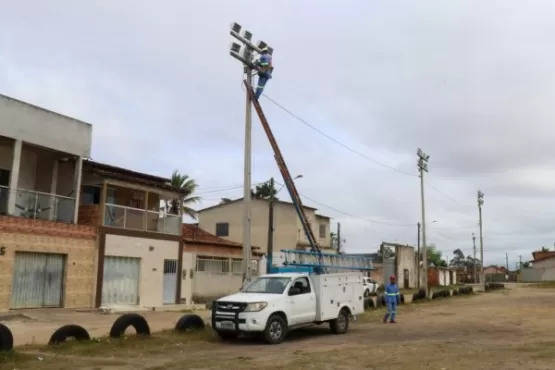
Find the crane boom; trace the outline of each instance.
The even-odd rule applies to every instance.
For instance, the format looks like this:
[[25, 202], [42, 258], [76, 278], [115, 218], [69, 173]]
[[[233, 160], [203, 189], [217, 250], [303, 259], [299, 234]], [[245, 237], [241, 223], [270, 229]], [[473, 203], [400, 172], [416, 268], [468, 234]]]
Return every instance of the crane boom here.
[[255, 98], [253, 89], [245, 79], [244, 83], [255, 109], [273, 150], [275, 159], [288, 191], [291, 197], [294, 206], [301, 223], [312, 252], [316, 253], [318, 256], [319, 264], [322, 265], [322, 254], [312, 229], [305, 212], [302, 202], [290, 173], [282, 155], [279, 147], [268, 122], [258, 100]]

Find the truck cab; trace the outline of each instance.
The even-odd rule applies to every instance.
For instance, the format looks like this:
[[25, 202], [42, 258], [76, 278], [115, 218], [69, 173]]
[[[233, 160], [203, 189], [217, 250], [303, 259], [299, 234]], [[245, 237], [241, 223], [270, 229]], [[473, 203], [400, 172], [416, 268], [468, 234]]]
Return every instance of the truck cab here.
[[332, 333], [343, 334], [348, 331], [349, 317], [363, 313], [362, 286], [362, 274], [352, 273], [313, 275], [306, 273], [280, 273], [259, 276], [246, 285], [238, 293], [218, 299], [212, 305], [212, 327], [224, 340], [238, 337], [240, 333], [261, 333], [267, 343], [274, 344], [281, 343], [289, 331], [302, 327], [329, 322]]

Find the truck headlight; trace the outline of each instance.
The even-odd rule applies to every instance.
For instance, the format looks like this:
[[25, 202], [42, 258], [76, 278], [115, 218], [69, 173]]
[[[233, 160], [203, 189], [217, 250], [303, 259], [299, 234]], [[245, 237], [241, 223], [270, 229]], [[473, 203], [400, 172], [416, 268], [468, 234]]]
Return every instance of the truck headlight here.
[[267, 308], [267, 302], [253, 302], [248, 304], [245, 310], [245, 312], [257, 312], [263, 310], [266, 306]]

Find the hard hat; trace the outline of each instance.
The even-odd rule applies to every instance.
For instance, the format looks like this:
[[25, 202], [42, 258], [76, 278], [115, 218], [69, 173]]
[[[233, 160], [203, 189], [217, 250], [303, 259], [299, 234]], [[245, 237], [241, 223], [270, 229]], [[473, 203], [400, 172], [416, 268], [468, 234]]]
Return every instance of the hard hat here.
[[395, 280], [396, 279], [395, 275], [392, 275], [388, 278], [391, 280]]

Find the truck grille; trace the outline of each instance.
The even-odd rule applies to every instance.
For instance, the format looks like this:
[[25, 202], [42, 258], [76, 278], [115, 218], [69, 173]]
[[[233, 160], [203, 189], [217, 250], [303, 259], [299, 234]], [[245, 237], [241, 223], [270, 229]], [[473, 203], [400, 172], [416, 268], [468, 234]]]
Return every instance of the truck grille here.
[[216, 301], [215, 306], [217, 312], [226, 313], [235, 313], [244, 311], [247, 306], [247, 303], [231, 302], [217, 302]]

